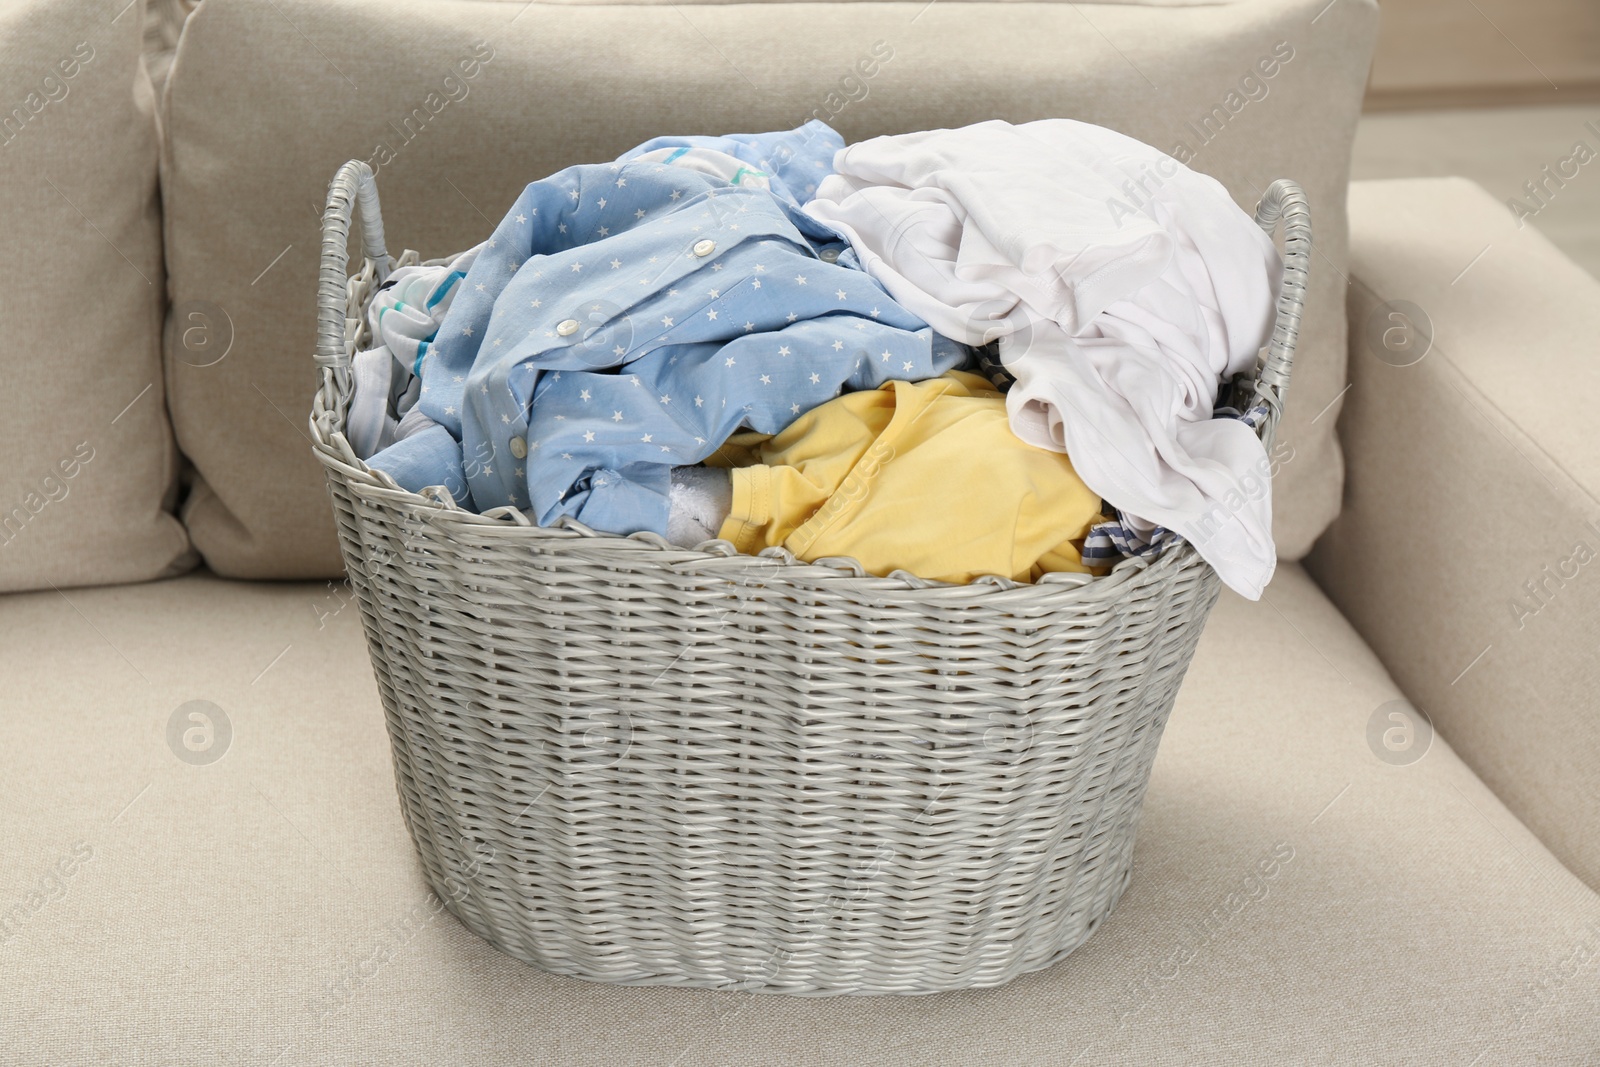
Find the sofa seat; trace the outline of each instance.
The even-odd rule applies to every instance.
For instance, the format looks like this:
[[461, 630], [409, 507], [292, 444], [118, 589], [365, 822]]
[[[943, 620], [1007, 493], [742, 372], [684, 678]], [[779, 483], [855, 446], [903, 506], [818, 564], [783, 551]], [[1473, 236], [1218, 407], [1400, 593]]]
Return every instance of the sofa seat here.
[[[0, 600], [4, 834], [0, 834], [0, 1062], [158, 1064], [957, 1064], [1416, 1064], [1593, 1063], [1600, 1047], [1600, 899], [1551, 856], [1437, 736], [1421, 759], [1402, 766], [1380, 759], [1367, 738], [1373, 713], [1400, 695], [1374, 656], [1299, 566], [1285, 565], [1260, 604], [1223, 593], [1177, 703], [1153, 772], [1130, 887], [1099, 933], [1063, 963], [998, 990], [908, 998], [794, 999], [743, 993], [607, 987], [544, 974], [496, 952], [438, 908], [407, 838], [392, 780], [387, 736], [356, 607], [343, 584], [240, 584], [201, 574], [152, 584], [18, 595]], [[190, 700], [214, 703], [213, 733], [187, 749], [168, 722]]]

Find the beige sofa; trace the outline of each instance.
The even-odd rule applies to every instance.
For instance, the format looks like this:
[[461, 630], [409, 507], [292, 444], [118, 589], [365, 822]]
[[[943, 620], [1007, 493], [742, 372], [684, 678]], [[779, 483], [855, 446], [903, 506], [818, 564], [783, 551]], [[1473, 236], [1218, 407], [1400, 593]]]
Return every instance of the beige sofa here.
[[[1478, 188], [1457, 180], [1346, 184], [1348, 149], [1377, 18], [1366, 0], [1245, 0], [1232, 4], [879, 3], [705, 6], [330, 0], [206, 0], [187, 23], [163, 98], [141, 64], [141, 13], [124, 2], [0, 4], [0, 106], [20, 105], [0, 148], [8, 345], [0, 595], [0, 1064], [1488, 1064], [1600, 1062], [1600, 461], [1593, 413], [1600, 405], [1600, 286]], [[1223, 594], [1180, 694], [1153, 772], [1130, 887], [1099, 933], [1063, 963], [998, 990], [917, 998], [802, 1000], [742, 993], [606, 987], [545, 975], [500, 954], [464, 930], [428, 890], [399, 815], [379, 698], [303, 431], [314, 381], [309, 357], [320, 192], [337, 162], [391, 147], [379, 174], [391, 241], [435, 256], [466, 245], [525, 181], [663, 131], [777, 127], [817, 112], [851, 136], [992, 117], [1088, 116], [1170, 146], [1181, 137], [1242, 202], [1278, 173], [1306, 182], [1319, 228], [1313, 295], [1284, 438], [1294, 447], [1278, 478], [1280, 572], [1259, 604]], [[891, 41], [897, 58], [867, 80], [853, 62], [875, 40]], [[1269, 77], [1256, 63], [1282, 41], [1294, 54]], [[1228, 122], [1187, 134], [1216, 101]], [[475, 41], [492, 41], [493, 58], [465, 71]]]

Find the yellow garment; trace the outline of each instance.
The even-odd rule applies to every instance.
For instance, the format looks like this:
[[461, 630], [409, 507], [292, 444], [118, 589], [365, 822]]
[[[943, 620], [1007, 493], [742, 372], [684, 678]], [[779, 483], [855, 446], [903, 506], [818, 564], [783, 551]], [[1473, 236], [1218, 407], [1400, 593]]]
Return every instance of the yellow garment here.
[[1051, 570], [1099, 573], [1081, 563], [1079, 548], [1091, 525], [1103, 520], [1100, 499], [1081, 482], [1066, 455], [1028, 445], [1011, 433], [1004, 398], [979, 375], [956, 371], [919, 383], [893, 381], [877, 389], [845, 394], [803, 415], [773, 438], [753, 433], [736, 434], [708, 463], [732, 468], [732, 508], [718, 535], [748, 554], [779, 544], [806, 562], [827, 556], [853, 556], [870, 572], [882, 576], [899, 569], [930, 579], [963, 584], [988, 573], [1028, 582]]

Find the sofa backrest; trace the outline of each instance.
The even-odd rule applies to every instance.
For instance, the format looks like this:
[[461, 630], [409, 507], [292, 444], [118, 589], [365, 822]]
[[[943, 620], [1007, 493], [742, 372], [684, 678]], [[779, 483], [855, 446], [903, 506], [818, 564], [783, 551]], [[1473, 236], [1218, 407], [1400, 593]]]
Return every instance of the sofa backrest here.
[[441, 256], [482, 240], [523, 185], [571, 163], [605, 160], [654, 135], [788, 128], [821, 117], [850, 139], [1003, 117], [1014, 122], [1061, 115], [1105, 124], [1153, 143], [1218, 178], [1248, 207], [1274, 177], [1295, 176], [1309, 191], [1320, 238], [1289, 410], [1277, 490], [1279, 543], [1286, 558], [1300, 557], [1339, 507], [1340, 468], [1332, 418], [1314, 419], [1344, 386], [1344, 198], [1349, 150], [1378, 19], [1373, 0], [1263, 0], [1195, 6], [1049, 3], [570, 4], [413, 0], [209, 0], [191, 17], [170, 76], [162, 177], [173, 314], [200, 313], [231, 325], [232, 351], [219, 363], [197, 358], [169, 339], [167, 357], [174, 428], [198, 475], [184, 515], [198, 549], [219, 573], [255, 577], [313, 577], [340, 571], [329, 506], [304, 430], [315, 380], [311, 363], [321, 203], [329, 176], [348, 158], [368, 159], [376, 169], [390, 246]]
[[158, 141], [153, 94], [140, 60], [144, 29], [139, 8], [121, 0], [12, 0], [0, 6], [0, 267], [4, 272], [5, 379], [0, 405], [0, 591], [136, 581], [174, 572], [191, 565], [187, 536], [172, 512], [178, 486], [178, 458], [168, 421], [160, 349], [164, 281], [157, 182]]

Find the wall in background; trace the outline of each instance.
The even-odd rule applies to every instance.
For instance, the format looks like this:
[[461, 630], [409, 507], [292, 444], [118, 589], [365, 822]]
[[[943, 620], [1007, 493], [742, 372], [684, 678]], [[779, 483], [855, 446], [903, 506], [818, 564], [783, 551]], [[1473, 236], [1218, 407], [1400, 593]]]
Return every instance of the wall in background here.
[[1367, 110], [1578, 103], [1600, 99], [1600, 0], [1380, 0], [1383, 22], [1367, 98]]

